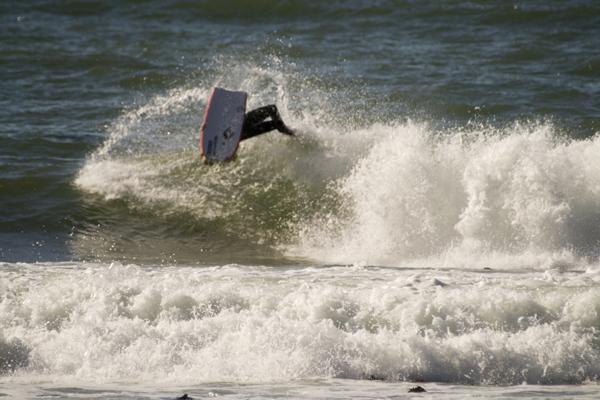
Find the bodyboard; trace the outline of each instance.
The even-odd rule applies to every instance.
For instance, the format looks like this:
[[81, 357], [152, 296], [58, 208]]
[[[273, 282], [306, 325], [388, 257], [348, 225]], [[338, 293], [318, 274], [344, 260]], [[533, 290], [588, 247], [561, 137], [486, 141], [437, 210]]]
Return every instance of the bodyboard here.
[[239, 91], [229, 91], [215, 86], [212, 92], [205, 110], [204, 121], [201, 129], [200, 148], [202, 156], [206, 162], [220, 162], [230, 160], [235, 154], [240, 141], [246, 107], [247, 93]]

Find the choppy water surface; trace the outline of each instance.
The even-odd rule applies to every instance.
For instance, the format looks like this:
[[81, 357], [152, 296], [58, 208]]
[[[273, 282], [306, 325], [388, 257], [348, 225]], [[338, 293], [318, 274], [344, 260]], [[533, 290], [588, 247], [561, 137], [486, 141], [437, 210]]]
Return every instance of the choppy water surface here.
[[[229, 1], [5, 2], [0, 7], [0, 217], [0, 392], [12, 397], [173, 398], [186, 392], [195, 397], [408, 397], [407, 388], [419, 383], [438, 397], [595, 397], [600, 373], [600, 268], [598, 261], [600, 234], [600, 83], [600, 7], [592, 1], [528, 2], [371, 2]], [[274, 133], [242, 143], [235, 162], [209, 167], [200, 162], [197, 146], [203, 110], [212, 85], [249, 91], [249, 108], [276, 102], [286, 121], [300, 133], [297, 141]]]

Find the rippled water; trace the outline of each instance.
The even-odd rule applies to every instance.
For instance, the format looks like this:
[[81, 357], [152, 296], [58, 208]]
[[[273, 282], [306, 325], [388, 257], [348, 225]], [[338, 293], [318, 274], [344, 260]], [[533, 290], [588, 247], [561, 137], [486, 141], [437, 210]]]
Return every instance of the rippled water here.
[[[490, 397], [595, 397], [600, 374], [598, 246], [600, 239], [600, 111], [596, 100], [600, 91], [600, 7], [592, 1], [471, 2], [349, 1], [170, 1], [69, 1], [5, 2], [0, 5], [0, 242], [0, 392], [13, 397], [172, 398], [186, 391], [194, 397], [401, 397], [417, 383], [439, 398]], [[235, 162], [208, 167], [198, 157], [199, 128], [208, 94], [214, 85], [248, 91], [250, 108], [276, 102], [286, 122], [300, 133], [296, 140], [273, 133], [242, 143]]]

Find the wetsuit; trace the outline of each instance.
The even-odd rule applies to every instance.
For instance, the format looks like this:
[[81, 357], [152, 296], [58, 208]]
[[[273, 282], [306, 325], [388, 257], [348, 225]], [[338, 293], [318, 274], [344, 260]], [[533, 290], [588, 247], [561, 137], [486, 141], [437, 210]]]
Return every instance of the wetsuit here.
[[285, 125], [275, 105], [267, 105], [251, 111], [245, 114], [240, 141], [269, 132], [273, 130], [277, 130], [282, 133], [288, 135], [294, 135], [293, 131]]

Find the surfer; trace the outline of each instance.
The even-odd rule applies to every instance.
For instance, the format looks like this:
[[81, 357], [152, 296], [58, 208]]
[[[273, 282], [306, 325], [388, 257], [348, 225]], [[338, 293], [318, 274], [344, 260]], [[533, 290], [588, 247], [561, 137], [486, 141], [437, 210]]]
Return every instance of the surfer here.
[[234, 158], [238, 148], [239, 142], [271, 131], [276, 130], [286, 135], [295, 136], [294, 132], [283, 121], [276, 106], [272, 104], [261, 107], [245, 113], [248, 94], [241, 91], [232, 91], [221, 88], [215, 86], [208, 101], [201, 130], [200, 148], [203, 159], [206, 163], [230, 161]]
[[244, 116], [243, 126], [242, 128], [240, 140], [241, 141], [275, 130], [276, 130], [286, 135], [294, 136], [294, 131], [285, 125], [275, 105], [268, 105], [248, 112]]

